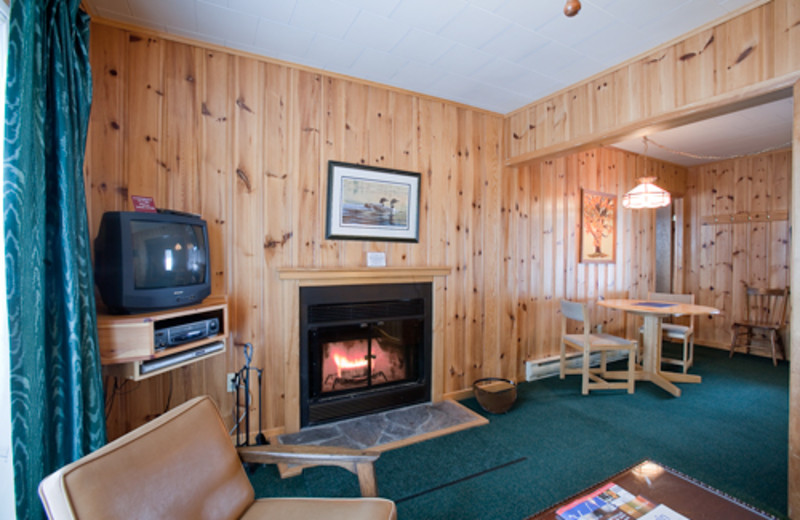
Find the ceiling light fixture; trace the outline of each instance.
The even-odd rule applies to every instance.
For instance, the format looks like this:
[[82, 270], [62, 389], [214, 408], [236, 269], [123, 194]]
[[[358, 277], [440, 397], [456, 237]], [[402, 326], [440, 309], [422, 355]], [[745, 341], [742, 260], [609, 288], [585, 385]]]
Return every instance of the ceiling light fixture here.
[[579, 12], [581, 8], [581, 4], [579, 0], [568, 0], [564, 7], [564, 13], [567, 17], [571, 17], [575, 16]]
[[[671, 201], [671, 197], [669, 192], [653, 184], [658, 178], [654, 176], [645, 176], [638, 179], [639, 185], [623, 195], [622, 202], [623, 207], [629, 209], [644, 209], [664, 207], [669, 205]], [[647, 173], [647, 155], [648, 139], [644, 136], [644, 172]]]

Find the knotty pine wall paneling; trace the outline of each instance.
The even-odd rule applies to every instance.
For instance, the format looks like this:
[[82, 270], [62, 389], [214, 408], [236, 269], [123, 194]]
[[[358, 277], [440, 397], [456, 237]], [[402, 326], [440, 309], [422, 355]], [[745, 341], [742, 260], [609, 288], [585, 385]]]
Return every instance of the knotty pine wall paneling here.
[[[199, 392], [212, 394], [226, 413], [232, 407], [232, 397], [224, 392], [225, 373], [238, 370], [244, 362], [241, 345], [250, 341], [256, 350], [253, 365], [264, 369], [264, 421], [266, 430], [279, 430], [283, 419], [283, 377], [289, 360], [283, 359], [282, 335], [271, 326], [281, 314], [278, 267], [363, 266], [365, 251], [386, 251], [389, 265], [451, 265], [454, 273], [446, 281], [444, 393], [459, 395], [478, 377], [494, 375], [522, 379], [525, 360], [553, 356], [558, 349], [558, 300], [564, 297], [593, 301], [600, 297], [644, 296], [653, 283], [652, 212], [619, 210], [615, 264], [579, 264], [578, 259], [580, 188], [614, 193], [620, 198], [645, 172], [659, 176], [659, 184], [685, 199], [688, 214], [711, 203], [702, 186], [687, 187], [686, 169], [610, 148], [600, 148], [503, 170], [499, 165], [503, 132], [498, 116], [435, 100], [238, 55], [94, 24], [92, 55], [96, 90], [86, 167], [93, 230], [104, 210], [129, 208], [129, 194], [151, 194], [161, 206], [200, 212], [209, 221], [212, 246], [214, 295], [228, 295], [234, 347], [224, 356], [125, 388], [109, 418], [111, 432], [123, 432], [159, 412], [169, 394], [175, 403]], [[422, 194], [419, 244], [323, 240], [328, 159], [420, 171]], [[713, 254], [701, 246], [709, 230], [687, 226], [690, 270], [706, 292], [726, 280], [724, 257], [696, 268], [698, 255]], [[607, 309], [593, 308], [594, 317], [609, 330], [635, 335], [636, 322]], [[534, 141], [539, 121], [569, 126], [564, 109], [554, 103], [523, 130]], [[772, 260], [763, 263], [777, 277], [783, 264]], [[726, 328], [723, 322], [708, 326], [717, 338]], [[741, 235], [720, 238], [719, 244], [736, 244]], [[770, 248], [780, 253], [786, 246], [772, 242]]]
[[[479, 204], [483, 217], [482, 231], [483, 241], [475, 255], [477, 261], [481, 262], [483, 271], [481, 279], [477, 280], [473, 292], [477, 296], [480, 292], [476, 289], [482, 285], [482, 299], [483, 310], [478, 326], [483, 332], [481, 342], [477, 346], [477, 354], [483, 356], [481, 370], [477, 371], [482, 375], [490, 373], [511, 374], [519, 373], [521, 365], [518, 350], [506, 341], [502, 333], [503, 323], [502, 317], [504, 296], [503, 292], [504, 282], [502, 275], [503, 252], [502, 248], [503, 238], [502, 220], [500, 211], [502, 191], [501, 181], [502, 169], [498, 168], [491, 177], [488, 170], [480, 175], [482, 198]], [[502, 139], [502, 125], [489, 124], [484, 118], [482, 122], [480, 149], [484, 155], [480, 165], [481, 169], [486, 170], [488, 165], [500, 165], [502, 157], [501, 143]]]
[[[233, 395], [225, 392], [225, 374], [239, 370], [245, 362], [243, 344], [254, 346], [253, 367], [264, 369], [263, 406], [265, 431], [280, 431], [284, 417], [284, 374], [297, 360], [283, 359], [283, 331], [274, 329], [283, 314], [278, 267], [364, 266], [366, 251], [385, 251], [389, 266], [449, 265], [454, 269], [445, 286], [445, 394], [468, 390], [473, 380], [485, 376], [518, 377], [521, 364], [516, 345], [508, 343], [502, 315], [509, 285], [503, 268], [502, 169], [501, 164], [502, 116], [441, 101], [219, 49], [173, 41], [158, 34], [94, 23], [91, 52], [95, 91], [85, 170], [91, 229], [95, 235], [103, 211], [131, 209], [130, 194], [153, 196], [158, 206], [200, 213], [209, 222], [212, 262], [212, 294], [229, 298], [231, 344], [227, 354], [137, 383], [126, 383], [114, 393], [112, 380], [105, 383], [115, 397], [108, 419], [110, 437], [115, 437], [194, 395], [209, 393], [219, 405], [230, 427], [243, 410], [233, 410]], [[328, 160], [358, 163], [421, 172], [420, 244], [328, 240], [324, 239]]]
[[552, 159], [546, 159], [515, 168], [507, 168], [502, 181], [503, 200], [501, 211], [504, 227], [503, 269], [507, 278], [504, 311], [501, 317], [511, 344], [519, 345], [517, 351], [521, 361], [545, 358], [558, 354], [561, 318], [558, 301], [563, 298], [589, 302], [593, 321], [604, 326], [605, 331], [636, 338], [639, 323], [621, 312], [603, 308], [594, 304], [598, 298], [645, 297], [654, 282], [654, 232], [655, 212], [651, 210], [628, 210], [618, 207], [616, 261], [612, 264], [587, 264], [579, 262], [579, 245], [581, 189], [599, 191], [616, 195], [619, 206], [623, 194], [636, 185], [636, 179], [646, 172], [659, 176], [659, 184], [679, 196], [685, 192], [686, 168], [649, 159], [613, 148], [600, 148]]
[[[696, 342], [727, 349], [730, 341], [730, 326], [733, 320], [745, 317], [745, 288], [748, 284], [763, 287], [783, 287], [789, 285], [790, 245], [789, 222], [792, 156], [790, 151], [783, 150], [717, 162], [689, 168], [686, 202], [687, 206], [686, 288], [695, 288], [697, 303], [718, 307], [722, 314], [712, 317], [699, 317], [697, 323]], [[756, 217], [767, 214], [780, 215], [770, 221]], [[707, 218], [718, 217], [718, 223], [708, 224]], [[738, 221], [731, 223], [731, 216], [736, 216]], [[753, 216], [755, 220], [747, 221], [747, 215]]]
[[127, 34], [104, 26], [93, 26], [93, 37], [104, 41], [104, 45], [93, 50], [92, 59], [93, 81], [93, 104], [91, 112], [91, 122], [88, 132], [85, 162], [93, 165], [93, 170], [105, 172], [102, 179], [92, 178], [93, 184], [87, 184], [87, 210], [90, 221], [97, 224], [101, 220], [103, 211], [121, 210], [127, 184], [123, 178], [124, 172], [124, 152], [126, 148], [125, 136], [120, 128], [127, 125], [125, 118], [127, 111], [124, 104], [127, 69]]
[[[230, 91], [231, 115], [230, 125], [231, 139], [231, 163], [227, 171], [231, 180], [230, 193], [232, 203], [228, 231], [232, 235], [230, 284], [228, 289], [229, 321], [232, 339], [228, 353], [229, 372], [239, 371], [245, 363], [244, 348], [249, 342], [254, 348], [253, 367], [268, 369], [262, 360], [265, 334], [267, 327], [263, 289], [266, 279], [263, 257], [264, 223], [263, 209], [265, 204], [263, 165], [263, 142], [261, 138], [263, 130], [264, 68], [262, 63], [236, 56], [231, 58], [231, 69], [232, 87]], [[273, 414], [271, 402], [265, 398], [264, 414], [269, 418]], [[239, 418], [245, 410], [234, 410], [233, 415]], [[263, 392], [265, 397], [271, 393], [268, 389]]]
[[[263, 166], [265, 191], [268, 195], [263, 209], [264, 233], [262, 246], [264, 265], [292, 265], [292, 241], [294, 237], [291, 195], [293, 186], [290, 175], [291, 161], [289, 128], [290, 124], [289, 103], [290, 97], [291, 75], [287, 68], [266, 63], [265, 67], [264, 114], [263, 126], [264, 138], [262, 144], [264, 152]], [[285, 371], [284, 349], [272, 348], [266, 358], [270, 361], [258, 366], [264, 370], [264, 386], [262, 392], [264, 402], [271, 403], [263, 409], [265, 424], [280, 425], [284, 419], [282, 406]], [[282, 334], [274, 330], [273, 323], [281, 323], [284, 310], [277, 296], [281, 283], [276, 269], [264, 269], [264, 290], [276, 295], [265, 299], [264, 319], [265, 323], [264, 338], [270, 338], [270, 342]]]
[[507, 115], [505, 119], [505, 128], [509, 138], [504, 141], [505, 163], [510, 166], [560, 153], [568, 153], [576, 147], [612, 143], [650, 125], [673, 126], [725, 111], [727, 105], [745, 105], [750, 97], [765, 99], [788, 90], [800, 76], [800, 10], [797, 0], [771, 0], [759, 3], [715, 25], [698, 29], [677, 42], [665, 44], [603, 73], [536, 101]]
[[[703, 192], [708, 175], [687, 175], [685, 169], [608, 148], [571, 151], [612, 141], [643, 126], [718, 111], [727, 104], [779, 91], [800, 76], [800, 4], [795, 0], [771, 0], [714, 27], [709, 27], [503, 117], [458, 105], [222, 49], [177, 42], [148, 31], [93, 23], [91, 53], [94, 95], [85, 168], [89, 219], [95, 233], [103, 211], [130, 209], [129, 195], [153, 195], [159, 206], [200, 212], [210, 224], [214, 296], [228, 296], [233, 345], [225, 355], [119, 389], [107, 419], [112, 439], [197, 393], [209, 393], [220, 405], [229, 427], [233, 422], [232, 395], [225, 393], [225, 374], [242, 367], [242, 342], [254, 343], [254, 366], [264, 369], [264, 427], [268, 433], [282, 428], [285, 368], [297, 361], [283, 358], [282, 333], [270, 325], [283, 321], [277, 268], [361, 266], [366, 251], [385, 251], [389, 265], [452, 265], [445, 289], [445, 394], [467, 395], [472, 378], [483, 376], [524, 377], [524, 360], [551, 356], [558, 351], [558, 298], [644, 296], [653, 283], [652, 212], [620, 210], [616, 264], [584, 265], [576, 262], [580, 187], [623, 195], [645, 170], [657, 170], [660, 185], [685, 198], [686, 285], [725, 307], [722, 321], [737, 307], [736, 295], [711, 294], [726, 279], [785, 281], [789, 232], [778, 223], [755, 225], [746, 233], [722, 229], [720, 239], [697, 219], [713, 203], [716, 212], [726, 204]], [[323, 240], [328, 159], [420, 171], [422, 196], [419, 245]], [[632, 338], [638, 324], [609, 310], [592, 309], [608, 331], [624, 331]], [[721, 337], [726, 325], [712, 320], [701, 327], [697, 342]], [[720, 180], [738, 205], [749, 188], [724, 176]], [[754, 252], [753, 244], [765, 244], [767, 253]], [[726, 263], [726, 251], [738, 253]]]

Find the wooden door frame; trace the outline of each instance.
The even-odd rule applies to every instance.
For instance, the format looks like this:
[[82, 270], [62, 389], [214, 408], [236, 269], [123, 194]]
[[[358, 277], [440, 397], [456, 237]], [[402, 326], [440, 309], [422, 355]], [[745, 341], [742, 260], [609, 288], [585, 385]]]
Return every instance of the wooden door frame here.
[[[788, 507], [789, 517], [795, 517], [794, 513], [800, 511], [800, 416], [797, 409], [800, 403], [800, 364], [790, 362], [789, 416]], [[794, 289], [790, 294], [791, 311], [789, 323], [790, 337], [789, 360], [800, 360], [800, 240], [791, 240], [790, 287]], [[800, 200], [800, 80], [793, 85], [793, 113], [791, 191], [791, 229], [800, 229], [800, 205], [794, 202]]]

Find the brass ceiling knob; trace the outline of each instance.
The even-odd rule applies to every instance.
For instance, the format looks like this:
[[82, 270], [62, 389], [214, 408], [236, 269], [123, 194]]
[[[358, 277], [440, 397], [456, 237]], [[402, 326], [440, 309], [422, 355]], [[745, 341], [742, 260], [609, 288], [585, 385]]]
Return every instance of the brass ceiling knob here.
[[579, 0], [568, 0], [564, 7], [564, 13], [567, 17], [571, 17], [575, 16], [579, 12], [581, 8], [581, 4]]

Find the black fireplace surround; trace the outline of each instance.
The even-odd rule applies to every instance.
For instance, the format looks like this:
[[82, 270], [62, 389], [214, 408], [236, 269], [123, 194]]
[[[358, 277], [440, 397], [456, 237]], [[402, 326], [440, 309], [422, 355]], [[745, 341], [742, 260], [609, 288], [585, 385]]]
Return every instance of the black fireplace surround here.
[[431, 396], [432, 314], [432, 283], [400, 283], [304, 287], [300, 288], [300, 387], [301, 427], [317, 424], [429, 401]]

